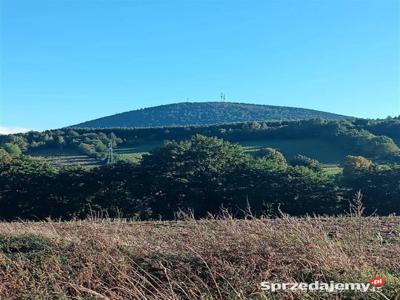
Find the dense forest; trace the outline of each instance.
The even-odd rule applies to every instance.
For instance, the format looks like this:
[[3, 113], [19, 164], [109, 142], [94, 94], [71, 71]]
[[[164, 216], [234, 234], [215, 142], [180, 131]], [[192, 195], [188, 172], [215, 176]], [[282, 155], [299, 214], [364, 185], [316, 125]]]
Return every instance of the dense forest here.
[[396, 117], [383, 120], [375, 120], [359, 119], [339, 121], [330, 121], [319, 119], [278, 122], [252, 122], [207, 126], [168, 127], [134, 129], [124, 128], [102, 129], [85, 129], [69, 128], [39, 132], [30, 132], [23, 134], [5, 135], [0, 137], [0, 146], [13, 156], [17, 156], [21, 154], [29, 154], [39, 149], [73, 149], [79, 152], [104, 161], [111, 142], [113, 148], [139, 145], [156, 141], [161, 144], [165, 141], [172, 140], [180, 141], [191, 138], [195, 133], [211, 137], [217, 137], [234, 143], [250, 140], [270, 140], [289, 139], [298, 140], [308, 138], [312, 138], [329, 141], [346, 150], [347, 154], [364, 156], [368, 158], [384, 162], [400, 162], [400, 119]]
[[340, 214], [346, 211], [354, 194], [360, 190], [363, 195], [363, 201], [368, 214], [375, 213], [381, 215], [400, 212], [400, 166], [395, 164], [380, 165], [360, 156], [347, 156], [342, 164], [343, 172], [335, 176], [330, 176], [323, 171], [318, 161], [299, 155], [288, 161], [279, 151], [269, 148], [264, 149], [255, 156], [250, 156], [240, 145], [231, 143], [218, 138], [197, 135], [180, 142], [172, 141], [146, 155], [138, 164], [120, 162], [91, 169], [76, 167], [55, 168], [24, 155], [13, 155], [0, 148], [0, 218], [10, 220], [18, 218], [40, 220], [50, 217], [64, 219], [85, 218], [94, 214], [109, 217], [125, 217], [143, 219], [173, 219], [182, 211], [191, 212], [197, 217], [203, 217], [210, 213], [216, 214], [222, 209], [228, 209], [235, 217], [242, 217], [250, 210], [254, 215], [265, 214], [273, 216], [282, 211], [293, 215], [318, 214]]
[[159, 106], [126, 112], [89, 121], [72, 126], [79, 128], [108, 128], [125, 127], [130, 128], [153, 127], [205, 125], [255, 121], [277, 121], [300, 120], [318, 118], [329, 120], [342, 120], [348, 117], [336, 114], [307, 109], [289, 107], [226, 102], [200, 102], [196, 103], [187, 102]]
[[[118, 216], [145, 219], [173, 219], [181, 211], [192, 211], [196, 217], [203, 217], [209, 213], [217, 213], [223, 208], [228, 209], [236, 216], [241, 217], [249, 209], [255, 214], [276, 214], [281, 210], [293, 215], [316, 214], [339, 214], [345, 212], [354, 194], [361, 191], [367, 212], [383, 215], [400, 212], [400, 117], [381, 120], [368, 120], [362, 119], [330, 121], [320, 119], [278, 122], [253, 122], [208, 126], [130, 129], [126, 128], [108, 129], [83, 129], [71, 128], [0, 136], [0, 218], [9, 220], [17, 218], [30, 219], [59, 218], [66, 219], [87, 217], [94, 213], [114, 217]], [[287, 138], [295, 141], [310, 137], [331, 141], [345, 150], [348, 155], [341, 163], [340, 173], [328, 174], [318, 161], [301, 154], [286, 158], [279, 150], [266, 147], [250, 154], [238, 143], [248, 139], [258, 140]], [[106, 161], [109, 149], [145, 143], [153, 141], [164, 142], [137, 162], [133, 163], [116, 156], [114, 160], [97, 167], [87, 168], [77, 165], [53, 166], [29, 156], [39, 149], [52, 149], [57, 152], [69, 149]]]

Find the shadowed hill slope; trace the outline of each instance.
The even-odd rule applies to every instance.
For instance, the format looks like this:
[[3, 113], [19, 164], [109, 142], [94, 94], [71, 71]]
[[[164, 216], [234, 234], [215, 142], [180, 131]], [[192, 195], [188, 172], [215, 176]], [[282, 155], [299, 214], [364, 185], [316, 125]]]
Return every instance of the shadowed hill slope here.
[[329, 120], [341, 120], [349, 117], [341, 115], [308, 109], [289, 107], [251, 104], [223, 102], [206, 102], [196, 103], [186, 102], [184, 103], [170, 104], [131, 111], [104, 117], [70, 126], [80, 128], [99, 128], [122, 127], [153, 127], [176, 126], [201, 125], [206, 125], [230, 123], [254, 121], [280, 121], [299, 120], [319, 118]]

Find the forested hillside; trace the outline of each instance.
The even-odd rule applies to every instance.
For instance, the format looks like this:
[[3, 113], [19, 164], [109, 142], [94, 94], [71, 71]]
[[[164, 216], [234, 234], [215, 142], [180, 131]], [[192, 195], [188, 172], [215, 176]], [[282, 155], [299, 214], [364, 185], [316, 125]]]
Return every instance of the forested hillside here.
[[[338, 121], [330, 121], [318, 119], [280, 122], [253, 122], [206, 126], [166, 127], [134, 129], [130, 128], [98, 129], [65, 129], [0, 136], [0, 219], [28, 218], [41, 219], [52, 217], [68, 219], [76, 217], [85, 218], [95, 211], [106, 211], [108, 215], [134, 217], [146, 219], [160, 218], [171, 219], [181, 210], [192, 210], [196, 217], [205, 217], [209, 212], [217, 213], [221, 207], [228, 208], [240, 217], [249, 204], [256, 214], [276, 214], [280, 208], [291, 215], [344, 213], [355, 192], [362, 191], [367, 212], [381, 214], [400, 213], [400, 149], [396, 142], [400, 137], [400, 118], [389, 118], [384, 120], [369, 120], [361, 119]], [[312, 156], [300, 151], [287, 152], [269, 145], [282, 145], [286, 143], [293, 151], [301, 143], [302, 149], [311, 148], [317, 157], [321, 151], [329, 158], [335, 156], [334, 172]], [[129, 159], [129, 149], [141, 149], [142, 153], [134, 160]], [[49, 153], [51, 157], [39, 159]]]
[[120, 162], [86, 170], [79, 167], [56, 168], [25, 156], [12, 156], [0, 148], [0, 219], [32, 219], [41, 220], [49, 217], [66, 219], [77, 218], [86, 218], [94, 212], [114, 217], [122, 216], [144, 219], [173, 219], [181, 211], [192, 211], [195, 217], [201, 218], [210, 213], [217, 214], [222, 207], [229, 209], [236, 217], [243, 217], [249, 206], [255, 215], [268, 214], [275, 215], [281, 210], [292, 215], [319, 214], [343, 214], [348, 208], [348, 202], [358, 190], [362, 192], [367, 214], [376, 213], [383, 216], [392, 213], [400, 213], [400, 165], [393, 164], [381, 165], [360, 156], [347, 156], [341, 164], [343, 171], [334, 176], [327, 174], [316, 160], [300, 155], [288, 160], [278, 151], [267, 147], [254, 156], [249, 155], [240, 145], [230, 143], [220, 139], [197, 135], [180, 142], [170, 142], [147, 155], [137, 164]]
[[254, 121], [277, 121], [300, 120], [318, 118], [329, 120], [341, 120], [348, 117], [340, 115], [308, 109], [278, 106], [223, 102], [204, 102], [194, 103], [186, 102], [159, 106], [131, 111], [104, 117], [94, 120], [81, 123], [70, 127], [83, 128], [147, 127], [182, 126], [219, 124]]
[[360, 119], [340, 121], [330, 121], [318, 119], [295, 121], [273, 122], [253, 122], [206, 126], [166, 127], [150, 128], [76, 129], [65, 129], [0, 136], [0, 147], [15, 157], [23, 154], [37, 157], [44, 156], [52, 159], [71, 153], [75, 155], [85, 155], [101, 162], [107, 159], [110, 143], [115, 150], [114, 156], [117, 160], [127, 158], [131, 155], [148, 152], [169, 140], [175, 140], [179, 141], [188, 139], [197, 134], [212, 137], [216, 137], [245, 146], [252, 153], [264, 147], [276, 148], [292, 158], [296, 154], [305, 154], [315, 159], [320, 159], [328, 163], [339, 163], [347, 155], [359, 155], [383, 162], [398, 162], [400, 157], [400, 149], [396, 142], [400, 141], [400, 121], [398, 117], [384, 120], [370, 120]]

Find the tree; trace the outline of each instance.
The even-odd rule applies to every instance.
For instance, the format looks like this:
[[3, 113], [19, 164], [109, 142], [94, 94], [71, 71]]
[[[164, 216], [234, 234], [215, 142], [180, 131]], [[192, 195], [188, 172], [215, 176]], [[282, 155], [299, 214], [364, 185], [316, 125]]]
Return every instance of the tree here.
[[322, 169], [322, 167], [320, 163], [316, 160], [310, 158], [306, 156], [302, 155], [298, 154], [300, 155], [296, 155], [290, 162], [291, 165], [294, 166], [303, 166], [308, 168], [316, 172], [320, 172]]
[[59, 134], [56, 138], [56, 143], [58, 147], [62, 149], [66, 143], [64, 137], [60, 135]]
[[342, 161], [341, 165], [343, 169], [343, 175], [345, 179], [351, 179], [356, 176], [358, 176], [359, 172], [372, 169], [375, 165], [371, 161], [361, 156], [353, 156], [349, 155]]
[[164, 148], [159, 148], [143, 158], [141, 168], [143, 173], [141, 177], [145, 179], [144, 185], [149, 187], [149, 192], [153, 200], [153, 209], [156, 214], [164, 215], [170, 218], [180, 209], [193, 209], [198, 216], [205, 216], [207, 212], [217, 212], [224, 199], [219, 194], [226, 182], [227, 174], [234, 172], [249, 161], [250, 157], [241, 146], [224, 141], [220, 139], [197, 135], [188, 140], [181, 142], [169, 142]]
[[265, 158], [263, 159], [269, 160], [281, 165], [287, 165], [287, 162], [283, 154], [277, 150], [272, 148], [261, 148], [258, 153], [258, 157]]
[[51, 189], [54, 184], [54, 180], [55, 170], [47, 165], [35, 160], [30, 159], [26, 157], [22, 156], [0, 164], [0, 218], [5, 219], [12, 219], [17, 217], [26, 218], [45, 218], [51, 216], [52, 202]]
[[90, 156], [90, 155], [94, 155], [96, 152], [94, 146], [90, 144], [84, 143], [80, 143], [78, 147], [79, 150], [84, 153]]
[[341, 184], [347, 188], [347, 198], [351, 199], [352, 195], [359, 191], [363, 194], [363, 202], [367, 214], [371, 214], [375, 213], [379, 215], [385, 215], [394, 213], [399, 214], [400, 212], [400, 166], [396, 165], [384, 168], [377, 168], [369, 161], [362, 158], [352, 159], [347, 170], [342, 179]]
[[18, 145], [16, 144], [9, 143], [5, 143], [4, 146], [4, 148], [11, 156], [16, 157], [21, 155], [22, 153], [22, 152]]
[[3, 164], [11, 162], [11, 158], [12, 159], [8, 152], [3, 149], [0, 148], [0, 164]]
[[107, 149], [108, 149], [106, 145], [103, 144], [100, 140], [96, 140], [94, 143], [95, 148], [96, 152], [100, 152], [101, 153], [107, 151]]

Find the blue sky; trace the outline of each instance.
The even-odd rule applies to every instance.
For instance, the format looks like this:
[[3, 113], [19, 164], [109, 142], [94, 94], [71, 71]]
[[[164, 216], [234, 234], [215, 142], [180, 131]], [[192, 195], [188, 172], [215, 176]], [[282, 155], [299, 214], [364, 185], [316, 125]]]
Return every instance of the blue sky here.
[[1, 0], [0, 47], [0, 129], [14, 128], [45, 129], [62, 127], [102, 116], [139, 108], [183, 101], [217, 101], [223, 91], [231, 101], [302, 107], [356, 116], [377, 118], [400, 114], [400, 2], [396, 0], [259, 0], [194, 1], [110, 0]]

